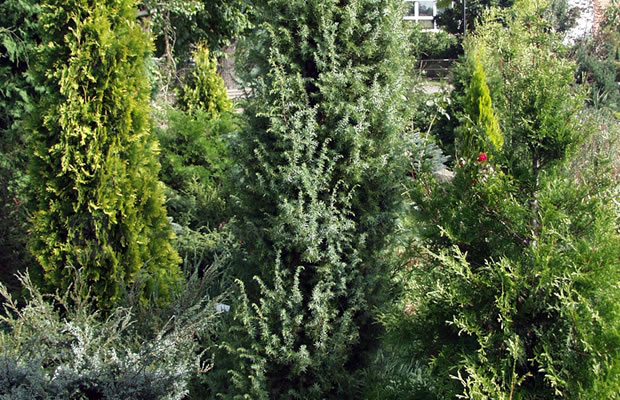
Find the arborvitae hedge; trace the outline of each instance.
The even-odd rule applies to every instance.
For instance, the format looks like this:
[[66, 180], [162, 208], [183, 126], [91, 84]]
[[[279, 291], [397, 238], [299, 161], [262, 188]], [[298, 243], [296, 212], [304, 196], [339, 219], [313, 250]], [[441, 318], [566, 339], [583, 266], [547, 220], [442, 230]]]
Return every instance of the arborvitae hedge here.
[[163, 205], [162, 187], [158, 180], [157, 142], [149, 130], [149, 89], [145, 73], [145, 58], [149, 53], [149, 40], [136, 21], [135, 1], [129, 0], [89, 1], [85, 0], [43, 0], [39, 22], [42, 44], [38, 50], [39, 63], [36, 67], [36, 80], [45, 90], [32, 118], [32, 152], [31, 175], [36, 208], [32, 221], [32, 250], [40, 264], [44, 282], [51, 288], [66, 289], [71, 283], [72, 275], [67, 267], [82, 268], [85, 281], [101, 307], [108, 308], [117, 301], [123, 287], [139, 279], [144, 285], [143, 296], [166, 299], [180, 282], [177, 255], [171, 247], [172, 232]]
[[244, 50], [249, 57], [241, 60], [249, 74], [249, 87], [254, 91], [245, 112], [250, 126], [241, 134], [241, 202], [239, 234], [247, 253], [237, 269], [248, 296], [237, 310], [238, 330], [233, 333], [240, 342], [229, 341], [229, 349], [237, 361], [232, 369], [235, 395], [257, 399], [306, 399], [355, 397], [354, 372], [366, 366], [369, 350], [375, 346], [377, 325], [372, 323], [372, 311], [386, 300], [385, 282], [391, 269], [390, 242], [401, 205], [401, 185], [407, 175], [403, 134], [406, 124], [404, 105], [406, 93], [406, 36], [401, 28], [400, 0], [354, 0], [343, 2], [328, 0], [273, 0], [258, 3], [255, 8], [258, 29]]

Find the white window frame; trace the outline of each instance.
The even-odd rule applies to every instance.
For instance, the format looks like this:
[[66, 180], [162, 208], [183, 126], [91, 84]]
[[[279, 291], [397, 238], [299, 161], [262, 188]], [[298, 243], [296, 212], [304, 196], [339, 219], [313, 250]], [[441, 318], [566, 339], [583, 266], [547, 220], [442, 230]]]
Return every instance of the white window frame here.
[[[406, 15], [402, 18], [407, 21], [411, 21], [417, 23], [424, 21], [431, 21], [433, 27], [424, 29], [421, 31], [439, 31], [436, 20], [436, 16], [438, 15], [437, 8], [437, 0], [433, 1], [433, 7], [432, 16], [425, 16], [419, 14], [419, 0], [404, 0], [404, 3], [408, 3], [406, 4], [409, 5], [409, 3], [414, 3], [414, 15]], [[422, 0], [425, 1], [430, 1], [428, 0]]]

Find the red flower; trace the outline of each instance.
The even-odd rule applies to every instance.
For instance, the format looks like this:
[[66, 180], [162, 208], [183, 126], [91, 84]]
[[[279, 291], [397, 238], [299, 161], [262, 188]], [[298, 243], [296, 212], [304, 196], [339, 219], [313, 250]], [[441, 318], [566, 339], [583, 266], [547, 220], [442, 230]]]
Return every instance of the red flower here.
[[486, 153], [482, 152], [483, 153], [480, 153], [477, 159], [478, 162], [483, 162], [487, 160], [487, 156]]

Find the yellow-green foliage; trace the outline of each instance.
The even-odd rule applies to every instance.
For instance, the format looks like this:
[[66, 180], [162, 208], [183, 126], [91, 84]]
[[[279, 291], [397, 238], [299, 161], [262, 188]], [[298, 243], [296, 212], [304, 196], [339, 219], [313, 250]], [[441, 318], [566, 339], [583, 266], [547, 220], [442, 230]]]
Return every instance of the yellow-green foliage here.
[[499, 122], [492, 105], [491, 95], [486, 80], [486, 75], [481, 61], [479, 52], [474, 52], [472, 63], [473, 72], [467, 92], [467, 97], [465, 106], [465, 110], [471, 120], [473, 125], [465, 127], [469, 131], [464, 134], [465, 143], [463, 143], [463, 147], [474, 155], [482, 151], [495, 150], [501, 150], [504, 143], [502, 132], [500, 131]]
[[230, 111], [233, 105], [227, 95], [223, 79], [217, 73], [217, 62], [215, 58], [210, 56], [208, 48], [203, 44], [198, 44], [196, 49], [192, 54], [195, 63], [195, 67], [188, 83], [182, 89], [179, 98], [179, 105], [181, 109], [191, 112], [198, 110], [206, 111], [212, 117], [224, 111]]
[[31, 121], [32, 147], [31, 173], [35, 208], [32, 221], [32, 251], [40, 265], [43, 280], [48, 288], [65, 290], [73, 281], [68, 266], [82, 269], [88, 287], [100, 306], [106, 309], [114, 305], [122, 294], [122, 288], [138, 279], [144, 283], [144, 298], [153, 296], [165, 300], [179, 284], [179, 258], [171, 245], [172, 233], [163, 204], [162, 184], [158, 181], [157, 142], [149, 130], [149, 92], [144, 61], [149, 52], [149, 41], [135, 20], [135, 0], [108, 0], [95, 2], [84, 0], [47, 0], [42, 2], [39, 30], [42, 37], [35, 74], [38, 83], [45, 91]]

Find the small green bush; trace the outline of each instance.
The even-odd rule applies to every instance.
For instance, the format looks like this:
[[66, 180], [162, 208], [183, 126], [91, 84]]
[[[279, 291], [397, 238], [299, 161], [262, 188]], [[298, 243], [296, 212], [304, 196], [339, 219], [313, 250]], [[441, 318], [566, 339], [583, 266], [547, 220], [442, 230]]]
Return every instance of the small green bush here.
[[29, 65], [34, 61], [33, 55], [37, 42], [36, 19], [40, 9], [38, 2], [29, 0], [7, 0], [0, 3], [0, 83], [0, 148], [0, 238], [0, 277], [12, 289], [17, 289], [19, 283], [13, 279], [16, 271], [23, 271], [34, 261], [27, 250], [28, 224], [28, 215], [26, 203], [28, 182], [27, 171], [28, 158], [27, 145], [27, 135], [23, 125], [24, 117], [36, 102], [37, 95], [27, 73]]
[[578, 80], [587, 82], [591, 87], [591, 100], [593, 105], [597, 107], [606, 106], [616, 111], [620, 111], [620, 28], [620, 6], [617, 1], [613, 1], [607, 10], [599, 32], [593, 37], [582, 40], [575, 45], [573, 56], [578, 64], [577, 75]]
[[466, 92], [466, 98], [464, 106], [464, 127], [461, 135], [463, 139], [459, 146], [461, 157], [465, 157], [468, 161], [472, 161], [477, 157], [480, 152], [500, 152], [505, 141], [499, 126], [499, 121], [493, 107], [489, 89], [486, 82], [486, 76], [480, 58], [480, 54], [474, 53], [468, 53], [468, 58], [472, 63], [472, 76]]
[[455, 59], [463, 54], [462, 45], [459, 36], [445, 31], [433, 32], [423, 32], [420, 24], [409, 24], [409, 40], [411, 44], [412, 55], [418, 60], [435, 59]]
[[178, 105], [181, 110], [192, 113], [198, 110], [205, 112], [212, 118], [223, 112], [232, 110], [232, 104], [227, 94], [223, 79], [217, 73], [217, 60], [209, 54], [209, 50], [205, 44], [198, 44], [192, 55], [195, 65], [187, 83], [180, 90], [178, 101]]
[[166, 204], [169, 214], [176, 223], [196, 230], [200, 228], [215, 229], [221, 224], [225, 224], [231, 217], [229, 204], [226, 199], [230, 186], [228, 178], [232, 164], [228, 143], [232, 134], [239, 128], [234, 115], [225, 112], [213, 117], [210, 113], [200, 110], [190, 113], [169, 109], [159, 121], [156, 131], [160, 144], [161, 179], [166, 186]]

